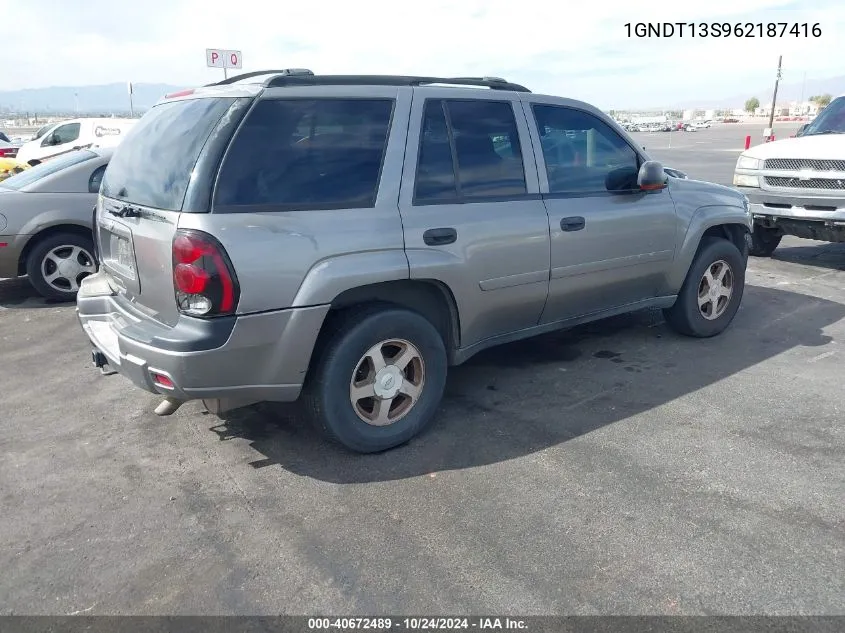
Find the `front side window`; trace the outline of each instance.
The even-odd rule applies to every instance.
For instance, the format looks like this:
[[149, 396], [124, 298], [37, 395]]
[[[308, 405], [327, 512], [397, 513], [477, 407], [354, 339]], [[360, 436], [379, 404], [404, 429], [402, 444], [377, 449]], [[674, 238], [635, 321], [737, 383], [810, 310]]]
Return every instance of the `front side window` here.
[[508, 102], [481, 100], [427, 100], [424, 109], [415, 186], [415, 201], [425, 203], [450, 200], [465, 201], [525, 194], [527, 190], [517, 127], [512, 105]]
[[227, 152], [218, 179], [214, 201], [215, 212], [249, 211], [248, 207], [267, 205], [282, 210], [297, 210], [346, 207], [355, 208], [375, 206], [379, 178], [386, 149], [394, 102], [390, 99], [323, 99], [269, 99], [260, 101], [249, 114]]
[[637, 152], [611, 127], [590, 113], [567, 107], [535, 104], [532, 108], [540, 136], [550, 193], [584, 193], [631, 189], [636, 188], [636, 180], [639, 163]]
[[42, 146], [60, 145], [73, 142], [79, 138], [81, 125], [78, 123], [73, 123], [69, 124], [58, 126], [50, 135], [48, 135], [42, 143]]

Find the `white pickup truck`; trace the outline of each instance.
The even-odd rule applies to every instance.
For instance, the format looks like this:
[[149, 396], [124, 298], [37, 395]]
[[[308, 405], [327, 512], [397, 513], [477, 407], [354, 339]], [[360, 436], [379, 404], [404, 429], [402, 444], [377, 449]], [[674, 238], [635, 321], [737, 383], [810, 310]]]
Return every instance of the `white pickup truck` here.
[[738, 159], [733, 180], [734, 186], [748, 197], [754, 220], [751, 255], [770, 256], [785, 235], [834, 242], [845, 242], [845, 95], [836, 98], [810, 123], [802, 127], [795, 137], [759, 145], [746, 150]]

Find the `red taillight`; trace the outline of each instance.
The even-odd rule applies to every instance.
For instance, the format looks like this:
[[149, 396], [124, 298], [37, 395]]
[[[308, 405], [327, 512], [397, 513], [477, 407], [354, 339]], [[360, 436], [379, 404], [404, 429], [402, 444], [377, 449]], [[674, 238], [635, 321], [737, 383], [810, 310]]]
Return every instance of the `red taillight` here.
[[235, 309], [239, 295], [239, 287], [230, 261], [222, 246], [211, 236], [200, 231], [188, 230], [178, 230], [173, 242], [173, 277], [177, 303], [181, 312], [196, 316], [217, 316], [231, 313]]
[[210, 276], [207, 271], [192, 264], [186, 264], [177, 264], [174, 269], [174, 278], [177, 291], [188, 294], [201, 294], [205, 289], [208, 283]]
[[13, 157], [17, 155], [18, 148], [14, 147], [0, 147], [0, 157]]

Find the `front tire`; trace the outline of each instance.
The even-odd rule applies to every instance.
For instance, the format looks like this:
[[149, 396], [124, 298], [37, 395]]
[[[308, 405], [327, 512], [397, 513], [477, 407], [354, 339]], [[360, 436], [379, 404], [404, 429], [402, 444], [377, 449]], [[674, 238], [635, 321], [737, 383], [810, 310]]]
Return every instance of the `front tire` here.
[[308, 417], [325, 435], [354, 451], [364, 453], [379, 452], [403, 444], [422, 431], [432, 420], [443, 395], [447, 372], [446, 350], [440, 333], [429, 321], [417, 313], [405, 309], [382, 306], [367, 306], [338, 315], [315, 353], [314, 364], [303, 391], [303, 404]]
[[33, 287], [46, 299], [58, 301], [71, 301], [75, 299], [80, 283], [85, 276], [96, 272], [96, 262], [93, 255], [94, 250], [92, 238], [70, 233], [61, 233], [44, 238], [37, 242], [28, 255], [26, 263], [26, 272]]
[[763, 227], [755, 224], [752, 234], [752, 241], [749, 253], [750, 255], [760, 257], [769, 257], [778, 246], [782, 239], [783, 235], [776, 229]]
[[702, 338], [715, 336], [725, 330], [732, 321], [740, 305], [744, 289], [746, 261], [733, 243], [725, 239], [709, 237], [703, 240], [676, 301], [672, 307], [663, 311], [666, 321], [675, 331], [688, 336]]

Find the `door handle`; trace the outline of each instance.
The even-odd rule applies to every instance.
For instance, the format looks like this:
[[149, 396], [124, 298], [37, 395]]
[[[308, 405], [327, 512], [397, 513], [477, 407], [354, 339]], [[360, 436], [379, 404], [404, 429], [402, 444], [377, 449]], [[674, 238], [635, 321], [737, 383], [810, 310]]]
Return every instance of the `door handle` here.
[[582, 230], [585, 226], [585, 218], [580, 216], [575, 216], [571, 217], [561, 218], [560, 227], [562, 231], [568, 231], [566, 232]]
[[423, 235], [423, 239], [425, 244], [433, 246], [436, 245], [442, 245], [454, 243], [457, 239], [457, 233], [456, 229], [449, 227], [445, 228], [437, 228], [426, 230]]

